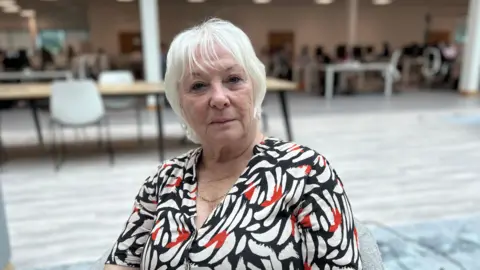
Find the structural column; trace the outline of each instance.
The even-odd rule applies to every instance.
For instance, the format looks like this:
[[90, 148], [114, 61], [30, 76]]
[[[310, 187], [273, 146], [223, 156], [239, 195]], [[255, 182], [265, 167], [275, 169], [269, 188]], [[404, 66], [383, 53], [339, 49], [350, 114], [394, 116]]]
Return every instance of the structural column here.
[[38, 30], [37, 23], [36, 15], [34, 14], [30, 15], [32, 16], [27, 17], [28, 23], [28, 27], [31, 40], [31, 46], [32, 52], [35, 51], [37, 43]]
[[[140, 10], [141, 30], [142, 38], [142, 49], [145, 81], [149, 82], [161, 82], [161, 73], [162, 75], [160, 60], [160, 36], [159, 29], [158, 6], [158, 0], [139, 0]], [[154, 106], [155, 102], [154, 97], [149, 97], [147, 100], [147, 106]]]
[[347, 12], [348, 16], [347, 21], [348, 19], [347, 30], [347, 44], [351, 49], [357, 42], [357, 35], [358, 13], [358, 0], [348, 0], [347, 3]]
[[463, 55], [460, 80], [460, 92], [469, 95], [478, 93], [480, 82], [480, 0], [470, 0], [467, 21], [467, 32], [463, 50]]

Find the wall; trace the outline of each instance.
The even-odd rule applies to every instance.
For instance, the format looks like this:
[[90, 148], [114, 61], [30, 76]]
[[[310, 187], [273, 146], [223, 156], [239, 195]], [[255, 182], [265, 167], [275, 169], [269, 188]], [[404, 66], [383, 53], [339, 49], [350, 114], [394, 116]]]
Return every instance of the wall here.
[[[290, 30], [296, 32], [296, 49], [305, 44], [313, 46], [320, 44], [331, 50], [336, 44], [346, 41], [346, 31], [347, 20], [346, 7], [340, 4], [328, 6], [316, 6], [310, 5], [298, 6], [290, 5], [286, 6], [258, 5], [215, 6], [206, 4], [178, 4], [176, 5], [161, 5], [159, 9], [161, 36], [162, 41], [170, 42], [177, 33], [189, 26], [211, 16], [216, 16], [230, 20], [235, 23], [247, 32], [256, 48], [260, 48], [267, 44], [267, 32], [274, 30]], [[425, 24], [423, 19], [428, 10], [433, 16], [432, 29], [447, 29], [453, 32], [468, 10], [465, 5], [428, 7], [420, 5], [400, 6], [376, 6], [368, 5], [361, 7], [359, 15], [358, 32], [357, 36], [359, 42], [378, 46], [386, 39], [395, 46], [400, 46], [404, 43], [423, 40]], [[88, 17], [92, 42], [95, 46], [104, 48], [111, 53], [118, 53], [117, 34], [120, 31], [140, 30], [137, 4], [126, 3], [114, 5], [98, 2], [90, 3]]]
[[[257, 49], [265, 45], [268, 32], [274, 30], [290, 30], [296, 32], [296, 44], [297, 50], [303, 44], [314, 46], [320, 44], [329, 49], [346, 40], [347, 9], [342, 3], [326, 6], [304, 5], [228, 5], [190, 4], [161, 4], [159, 13], [160, 19], [161, 39], [168, 43], [180, 31], [211, 16], [215, 16], [230, 20], [238, 25], [246, 31]], [[379, 46], [384, 40], [388, 40], [395, 46], [400, 46], [405, 43], [415, 41], [422, 41], [424, 33], [424, 17], [427, 12], [431, 12], [433, 19], [432, 28], [454, 31], [457, 25], [467, 12], [467, 6], [454, 1], [449, 5], [440, 5], [428, 6], [424, 4], [417, 4], [399, 5], [404, 1], [397, 1], [394, 5], [384, 6], [373, 6], [367, 3], [360, 7], [357, 38], [359, 42]], [[136, 31], [140, 30], [139, 13], [137, 3], [117, 3], [113, 0], [109, 1], [92, 0], [87, 5], [74, 11], [63, 8], [59, 10], [50, 10], [46, 9], [38, 13], [38, 29], [60, 28], [67, 29], [89, 29], [92, 42], [95, 47], [102, 47], [111, 53], [119, 52], [117, 36], [119, 31]], [[7, 15], [2, 13], [0, 17], [0, 30], [11, 29], [28, 29], [27, 21], [17, 15]]]

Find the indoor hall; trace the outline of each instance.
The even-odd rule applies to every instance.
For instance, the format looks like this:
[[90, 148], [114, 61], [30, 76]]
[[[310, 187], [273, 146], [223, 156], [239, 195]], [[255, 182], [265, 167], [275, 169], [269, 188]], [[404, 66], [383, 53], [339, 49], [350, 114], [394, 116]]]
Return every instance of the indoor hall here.
[[[47, 1], [17, 0], [18, 9], [2, 6], [4, 12], [0, 18], [0, 49], [8, 52], [8, 59], [16, 57], [15, 51], [26, 49], [30, 67], [0, 71], [0, 96], [2, 101], [16, 101], [0, 111], [2, 163], [0, 173], [4, 214], [0, 210], [0, 265], [6, 269], [50, 270], [71, 269], [100, 269], [132, 210], [133, 201], [146, 177], [165, 161], [199, 146], [188, 140], [179, 119], [164, 98], [164, 56], [173, 39], [180, 31], [213, 16], [231, 21], [245, 31], [267, 70], [267, 92], [263, 106], [261, 127], [265, 135], [307, 146], [327, 157], [342, 180], [356, 219], [369, 229], [378, 246], [385, 269], [477, 269], [480, 250], [479, 165], [480, 102], [478, 98], [480, 54], [480, 42], [467, 36], [480, 37], [480, 33], [468, 15], [480, 13], [480, 1], [425, 1], [397, 0], [390, 3], [357, 0], [324, 2], [306, 1], [291, 2], [276, 0], [261, 4], [245, 0], [231, 2], [208, 0], [202, 3], [142, 0], [123, 3], [107, 0], [88, 2], [69, 0]], [[52, 108], [53, 82], [58, 80], [69, 82], [92, 80], [102, 99], [108, 124], [76, 127], [52, 125]], [[107, 104], [117, 98], [139, 100], [139, 105], [110, 111]], [[134, 78], [128, 82], [102, 82], [102, 74], [120, 72]], [[276, 57], [286, 57], [286, 74], [277, 66]], [[74, 52], [71, 61], [67, 60], [69, 47]], [[52, 57], [45, 57], [40, 49], [46, 49]]]

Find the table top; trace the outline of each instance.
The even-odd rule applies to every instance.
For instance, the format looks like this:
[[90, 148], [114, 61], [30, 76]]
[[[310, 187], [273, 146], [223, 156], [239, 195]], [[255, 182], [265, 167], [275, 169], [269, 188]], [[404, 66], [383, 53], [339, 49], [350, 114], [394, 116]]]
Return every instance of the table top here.
[[[20, 83], [18, 84], [0, 84], [0, 100], [33, 99], [41, 99], [50, 97], [51, 87], [51, 83]], [[109, 96], [125, 96], [144, 95], [164, 93], [164, 86], [163, 82], [153, 83], [142, 81], [138, 81], [132, 84], [99, 84], [98, 87], [102, 95]], [[267, 78], [267, 91], [295, 91], [297, 88], [297, 84], [293, 82], [272, 78]]]

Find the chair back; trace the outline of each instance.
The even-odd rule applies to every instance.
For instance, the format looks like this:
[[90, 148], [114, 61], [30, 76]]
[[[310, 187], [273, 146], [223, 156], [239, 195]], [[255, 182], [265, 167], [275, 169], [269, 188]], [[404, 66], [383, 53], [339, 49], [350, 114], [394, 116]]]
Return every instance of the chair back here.
[[402, 55], [402, 50], [398, 49], [399, 50], [395, 50], [390, 59], [390, 64], [395, 67], [395, 70], [398, 66], [399, 62]]
[[358, 220], [354, 219], [356, 229], [359, 241], [359, 250], [363, 268], [365, 270], [384, 270], [384, 267], [381, 255], [376, 241], [372, 233]]
[[66, 125], [79, 126], [93, 124], [104, 118], [105, 113], [103, 101], [100, 93], [95, 83], [91, 80], [72, 80], [70, 81], [60, 81], [52, 83], [52, 89], [50, 97], [50, 110], [52, 119], [61, 124]]
[[105, 71], [101, 72], [99, 76], [98, 81], [100, 84], [129, 84], [134, 83], [134, 79], [133, 73], [127, 70], [117, 70], [115, 71]]
[[[101, 84], [133, 84], [135, 81], [134, 75], [130, 71], [126, 70], [119, 70], [115, 71], [104, 71], [100, 73], [98, 81]], [[125, 109], [134, 107], [134, 106], [138, 100], [134, 98], [124, 97], [109, 97], [104, 99], [106, 109]]]

